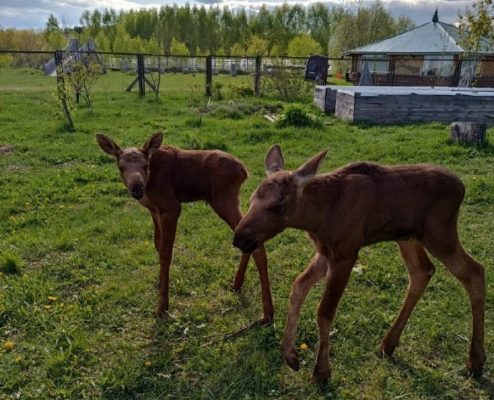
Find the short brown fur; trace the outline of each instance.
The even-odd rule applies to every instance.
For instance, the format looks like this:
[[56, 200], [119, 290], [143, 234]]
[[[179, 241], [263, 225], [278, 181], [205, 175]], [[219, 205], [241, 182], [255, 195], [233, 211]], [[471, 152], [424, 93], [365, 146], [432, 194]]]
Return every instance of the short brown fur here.
[[[239, 190], [248, 175], [244, 165], [232, 155], [219, 151], [195, 151], [183, 150], [170, 146], [161, 146], [163, 135], [159, 132], [151, 136], [141, 149], [134, 148], [122, 149], [110, 138], [101, 134], [97, 134], [97, 140], [103, 151], [115, 157], [122, 179], [130, 194], [149, 210], [154, 223], [155, 232], [154, 243], [160, 259], [160, 296], [157, 314], [162, 317], [169, 307], [169, 268], [171, 263], [177, 223], [181, 210], [181, 203], [197, 201], [206, 201], [233, 231], [242, 216], [239, 206]], [[266, 252], [261, 246], [253, 255], [259, 273], [262, 291], [264, 322], [272, 321], [274, 313], [268, 280]], [[242, 255], [233, 286], [233, 290], [240, 290], [243, 283], [248, 262], [250, 255]]]
[[296, 370], [299, 366], [295, 344], [297, 327], [301, 307], [310, 288], [322, 278], [326, 276], [326, 288], [318, 309], [319, 344], [314, 374], [315, 381], [321, 384], [326, 382], [330, 374], [328, 361], [329, 349], [329, 330], [335, 316], [338, 303], [345, 288], [360, 248], [377, 242], [391, 240], [397, 242], [408, 271], [410, 280], [403, 306], [395, 322], [381, 343], [381, 353], [390, 356], [398, 344], [401, 333], [414, 307], [424, 291], [435, 270], [425, 249], [444, 264], [451, 273], [460, 280], [469, 295], [473, 317], [473, 330], [467, 366], [474, 376], [480, 376], [485, 360], [484, 337], [485, 280], [483, 267], [466, 253], [460, 243], [457, 231], [457, 216], [465, 193], [463, 184], [454, 174], [439, 166], [425, 164], [389, 167], [371, 163], [355, 163], [339, 169], [332, 173], [314, 176], [326, 153], [319, 153], [294, 172], [283, 171], [283, 159], [279, 145], [271, 148], [266, 157], [267, 178], [252, 196], [250, 208], [235, 230], [234, 244], [241, 249], [250, 251], [286, 228], [291, 227], [306, 230], [316, 247], [316, 254], [304, 272], [298, 276], [293, 285], [285, 333], [282, 343], [282, 352], [289, 366]]

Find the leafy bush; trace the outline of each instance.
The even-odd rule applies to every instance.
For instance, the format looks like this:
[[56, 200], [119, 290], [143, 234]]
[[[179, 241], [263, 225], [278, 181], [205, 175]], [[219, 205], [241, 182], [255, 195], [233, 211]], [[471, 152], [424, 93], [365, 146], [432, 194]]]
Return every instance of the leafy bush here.
[[221, 82], [216, 81], [213, 85], [213, 95], [217, 100], [221, 100], [223, 99], [223, 95], [221, 91], [223, 87], [223, 85]]
[[321, 120], [315, 115], [307, 111], [303, 106], [299, 105], [290, 105], [282, 115], [279, 118], [276, 122], [278, 127], [286, 127], [290, 126], [297, 127], [320, 127], [322, 124]]
[[207, 140], [203, 141], [196, 136], [188, 135], [186, 137], [186, 142], [183, 148], [194, 150], [219, 150], [226, 151], [227, 147], [225, 143], [221, 141]]
[[202, 125], [202, 116], [199, 115], [198, 117], [192, 118], [185, 120], [184, 124], [186, 127], [193, 128], [200, 128]]
[[232, 88], [232, 93], [239, 97], [250, 97], [254, 95], [254, 91], [249, 85], [245, 84], [240, 84], [242, 85], [234, 86]]
[[260, 105], [253, 104], [247, 103], [238, 103], [230, 100], [227, 104], [221, 105], [216, 108], [213, 113], [214, 116], [232, 119], [236, 120], [241, 119], [246, 116], [252, 115], [264, 108]]
[[304, 80], [303, 74], [300, 70], [279, 64], [275, 64], [269, 69], [268, 73], [263, 81], [264, 85], [263, 89], [264, 93], [278, 97], [286, 101], [291, 101], [302, 98], [310, 93], [312, 89], [312, 85], [308, 82]]
[[10, 252], [6, 252], [0, 256], [0, 272], [7, 274], [20, 274], [24, 263], [17, 255]]
[[82, 62], [75, 62], [71, 67], [70, 71], [67, 75], [75, 95], [76, 104], [78, 104], [81, 95], [88, 109], [92, 111], [92, 88], [102, 73], [102, 68], [99, 64], [93, 63], [86, 64]]
[[0, 68], [4, 67], [8, 67], [12, 65], [13, 61], [13, 57], [9, 54], [3, 54], [5, 55], [0, 55]]

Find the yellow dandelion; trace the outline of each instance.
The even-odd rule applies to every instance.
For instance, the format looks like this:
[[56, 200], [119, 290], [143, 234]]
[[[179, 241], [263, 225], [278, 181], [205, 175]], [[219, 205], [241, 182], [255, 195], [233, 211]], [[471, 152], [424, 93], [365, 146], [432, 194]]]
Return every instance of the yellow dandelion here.
[[303, 350], [307, 350], [309, 348], [307, 344], [305, 343], [303, 343], [300, 345], [300, 349]]
[[46, 298], [50, 301], [56, 301], [57, 299], [57, 297], [53, 296], [49, 296]]
[[16, 344], [12, 341], [6, 341], [4, 344], [3, 348], [7, 351], [10, 351], [14, 349], [15, 345]]
[[60, 308], [63, 308], [64, 307], [64, 303], [63, 302], [59, 304]]
[[14, 359], [15, 363], [20, 363], [22, 361], [22, 357], [18, 356]]
[[144, 241], [144, 245], [147, 246], [149, 246], [149, 241], [145, 240], [147, 241]]
[[152, 364], [152, 362], [150, 361], [145, 361], [145, 363], [144, 363], [146, 367], [150, 367]]
[[46, 310], [50, 310], [52, 306], [50, 305], [45, 305], [43, 306]]

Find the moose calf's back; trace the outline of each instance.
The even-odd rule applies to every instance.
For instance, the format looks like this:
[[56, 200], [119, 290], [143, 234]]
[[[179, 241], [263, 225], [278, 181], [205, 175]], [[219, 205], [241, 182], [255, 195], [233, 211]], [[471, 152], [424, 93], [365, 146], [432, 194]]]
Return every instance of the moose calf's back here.
[[227, 153], [216, 150], [209, 151], [203, 150], [184, 150], [169, 146], [163, 146], [154, 153], [150, 161], [150, 175], [148, 185], [148, 191], [155, 192], [160, 192], [168, 187], [172, 187], [178, 201], [189, 202], [199, 200], [210, 201], [216, 192], [230, 192], [236, 195], [241, 185], [247, 177], [247, 172], [244, 166], [239, 160]]
[[464, 195], [464, 187], [460, 180], [451, 172], [439, 166], [424, 164], [405, 166], [386, 166], [370, 163], [353, 163], [328, 174], [316, 176], [304, 189], [304, 193], [317, 210], [325, 210], [325, 218], [316, 217], [320, 224], [327, 224], [328, 233], [335, 240], [348, 240], [349, 231], [360, 246], [384, 240], [394, 240], [407, 238], [411, 236], [420, 238], [423, 232], [424, 226], [428, 221], [441, 220], [441, 223], [454, 222]]

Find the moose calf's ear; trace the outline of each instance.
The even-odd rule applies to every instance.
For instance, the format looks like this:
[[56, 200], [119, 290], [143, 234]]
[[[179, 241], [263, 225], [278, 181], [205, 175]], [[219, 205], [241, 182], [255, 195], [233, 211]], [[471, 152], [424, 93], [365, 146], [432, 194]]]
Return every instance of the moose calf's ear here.
[[96, 135], [96, 139], [100, 147], [104, 152], [113, 156], [117, 157], [118, 155], [121, 151], [121, 149], [118, 144], [114, 142], [111, 138], [101, 133], [97, 133]]
[[143, 147], [143, 151], [147, 154], [148, 160], [154, 152], [159, 149], [162, 143], [163, 139], [163, 133], [161, 132], [157, 132], [152, 135], [144, 145]]
[[294, 172], [297, 183], [304, 185], [314, 177], [318, 170], [322, 161], [323, 161], [327, 153], [327, 150], [324, 150], [314, 156], [305, 163]]
[[265, 160], [265, 165], [266, 173], [268, 176], [273, 173], [284, 169], [284, 161], [283, 156], [280, 145], [274, 144], [269, 150], [266, 155]]

